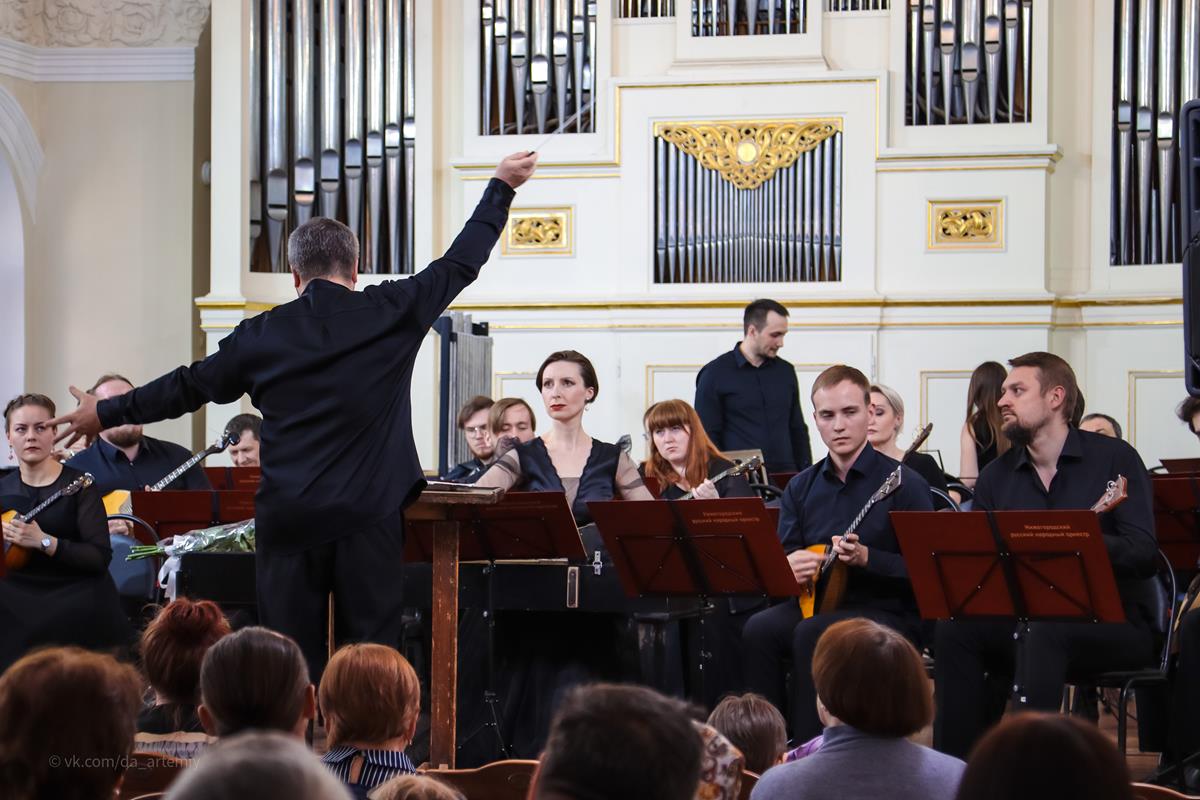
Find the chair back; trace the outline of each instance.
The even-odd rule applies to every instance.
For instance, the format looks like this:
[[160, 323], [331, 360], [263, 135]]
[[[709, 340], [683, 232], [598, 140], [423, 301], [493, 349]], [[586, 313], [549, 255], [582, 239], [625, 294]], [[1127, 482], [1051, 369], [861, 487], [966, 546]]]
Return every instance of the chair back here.
[[957, 502], [946, 492], [931, 486], [929, 488], [933, 498], [932, 502], [935, 510], [948, 510], [957, 512], [961, 510]]
[[1183, 794], [1169, 788], [1156, 785], [1140, 783], [1132, 783], [1133, 794], [1136, 800], [1194, 800], [1193, 796]]
[[141, 602], [154, 601], [157, 589], [157, 572], [155, 559], [145, 559], [134, 561], [126, 560], [132, 548], [140, 543], [131, 537], [123, 534], [110, 534], [110, 543], [112, 550], [112, 557], [109, 566], [109, 572], [121, 597], [133, 599]]
[[743, 770], [740, 791], [740, 796], [739, 800], [749, 800], [753, 789], [759, 780], [760, 776], [754, 772]]
[[474, 769], [430, 769], [423, 773], [449, 784], [460, 792], [469, 800], [526, 800], [538, 764], [537, 760], [522, 760], [512, 759], [493, 762]]
[[1159, 631], [1163, 636], [1163, 646], [1160, 657], [1159, 668], [1165, 674], [1169, 668], [1175, 630], [1176, 617], [1179, 612], [1179, 604], [1175, 601], [1178, 596], [1177, 581], [1174, 569], [1165, 553], [1158, 548], [1156, 558], [1156, 566], [1158, 570], [1158, 577], [1162, 582], [1162, 588], [1165, 595], [1161, 612], [1156, 614], [1156, 620], [1161, 620], [1165, 627]]
[[137, 797], [144, 795], [165, 792], [170, 785], [190, 763], [159, 752], [134, 752], [129, 758], [129, 765], [126, 770], [121, 790], [122, 797]]
[[160, 800], [166, 797], [166, 792], [152, 792], [154, 793], [149, 793], [130, 798], [130, 800]]

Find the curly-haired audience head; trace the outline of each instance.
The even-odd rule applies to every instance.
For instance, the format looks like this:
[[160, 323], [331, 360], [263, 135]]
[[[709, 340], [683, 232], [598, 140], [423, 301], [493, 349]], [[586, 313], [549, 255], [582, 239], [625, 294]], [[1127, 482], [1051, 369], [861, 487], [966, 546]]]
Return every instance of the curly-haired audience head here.
[[230, 625], [219, 607], [211, 601], [180, 597], [162, 608], [148, 624], [141, 637], [140, 651], [143, 670], [160, 703], [184, 706], [193, 706], [199, 703], [201, 665], [205, 655], [211, 646], [231, 631]]
[[1124, 760], [1114, 745], [1096, 726], [1068, 716], [1055, 714], [1023, 713], [1005, 719], [982, 738], [972, 751], [959, 786], [957, 800], [1059, 800], [1063, 798], [1086, 798], [1090, 800], [1134, 800], [1130, 777]]
[[203, 660], [200, 674], [201, 704], [198, 710], [201, 723], [210, 735], [226, 737], [248, 729], [276, 730], [303, 736], [309, 720], [316, 717], [315, 691], [309, 680], [308, 667], [298, 646], [292, 639], [262, 627], [252, 626], [225, 636], [210, 647]]
[[933, 716], [933, 702], [921, 657], [909, 641], [893, 629], [864, 618], [852, 618], [833, 624], [820, 636], [813, 655], [812, 672], [819, 708], [823, 707], [823, 714], [871, 735], [897, 738], [911, 736], [930, 723]]
[[20, 658], [0, 678], [0, 796], [8, 800], [106, 800], [113, 796], [122, 779], [134, 741], [136, 719], [141, 703], [141, 681], [135, 669], [108, 656], [71, 647], [40, 650]]
[[415, 732], [420, 704], [420, 687], [416, 672], [404, 656], [393, 648], [378, 644], [363, 643], [348, 645], [338, 650], [330, 660], [322, 677], [319, 690], [319, 706], [325, 718], [329, 747], [349, 744], [380, 749], [403, 749], [411, 740]]
[[754, 693], [747, 693], [739, 696], [727, 696], [720, 701], [708, 718], [708, 724], [725, 736], [745, 757], [745, 769], [760, 775], [778, 763], [787, 746], [786, 722], [779, 710], [764, 697]]
[[174, 782], [166, 794], [167, 800], [244, 800], [248, 798], [286, 798], [290, 800], [352, 800], [349, 791], [327, 767], [302, 743], [279, 732], [251, 731], [219, 742]]
[[692, 800], [699, 784], [702, 740], [683, 704], [642, 686], [596, 684], [573, 689], [563, 700], [554, 716], [530, 800], [631, 800], [635, 798], [654, 798], [658, 800]]

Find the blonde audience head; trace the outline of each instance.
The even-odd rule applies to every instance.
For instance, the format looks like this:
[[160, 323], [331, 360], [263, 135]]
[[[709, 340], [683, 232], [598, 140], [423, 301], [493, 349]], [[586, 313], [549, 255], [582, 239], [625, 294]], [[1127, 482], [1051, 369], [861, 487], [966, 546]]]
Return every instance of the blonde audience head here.
[[463, 794], [452, 787], [432, 777], [423, 775], [399, 775], [387, 781], [369, 793], [370, 800], [466, 800]]
[[171, 786], [166, 794], [166, 800], [244, 800], [248, 798], [286, 798], [290, 800], [352, 800], [349, 792], [342, 784], [300, 740], [276, 731], [250, 731], [224, 740], [216, 744], [183, 773]]

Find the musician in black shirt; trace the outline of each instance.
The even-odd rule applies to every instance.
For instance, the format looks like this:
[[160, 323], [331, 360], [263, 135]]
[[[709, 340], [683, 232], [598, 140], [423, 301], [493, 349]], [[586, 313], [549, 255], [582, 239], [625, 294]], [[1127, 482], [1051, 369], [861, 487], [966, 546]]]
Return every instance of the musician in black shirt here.
[[937, 707], [934, 747], [953, 756], [965, 757], [982, 733], [1003, 711], [1005, 694], [1010, 690], [1017, 710], [1058, 710], [1067, 677], [1146, 667], [1155, 659], [1153, 626], [1156, 587], [1152, 578], [1157, 547], [1154, 533], [1150, 483], [1146, 469], [1136, 451], [1123, 441], [1074, 428], [1068, 423], [1079, 393], [1074, 373], [1068, 363], [1053, 354], [1037, 352], [1014, 358], [999, 401], [1004, 433], [1013, 446], [983, 470], [975, 487], [975, 510], [1019, 510], [1088, 509], [1103, 497], [1109, 482], [1122, 474], [1128, 481], [1128, 499], [1099, 518], [1127, 619], [1126, 623], [1033, 622], [1019, 640], [1014, 639], [1014, 623], [997, 621], [938, 621], [935, 652]]
[[211, 402], [231, 403], [247, 392], [262, 415], [262, 477], [256, 500], [258, 611], [263, 624], [294, 638], [303, 649], [315, 682], [325, 663], [328, 593], [334, 592], [340, 641], [365, 640], [397, 645], [401, 618], [402, 510], [417, 499], [425, 484], [412, 433], [410, 385], [414, 362], [427, 331], [452, 300], [478, 276], [504, 226], [514, 191], [533, 173], [536, 157], [524, 151], [504, 159], [464, 228], [444, 256], [409, 278], [383, 282], [357, 292], [358, 242], [350, 229], [332, 220], [317, 217], [294, 231], [288, 243], [288, 257], [298, 298], [239, 324], [206, 359], [176, 370], [129, 393], [100, 403], [72, 388], [81, 407], [54, 422], [72, 423], [60, 438], [119, 425], [180, 416]]
[[[144, 435], [142, 424], [125, 424], [104, 431], [85, 449], [66, 462], [69, 467], [94, 475], [96, 489], [102, 494], [117, 490], [140, 490], [159, 481], [189, 459], [192, 454], [180, 445]], [[101, 377], [89, 392], [100, 400], [121, 396], [133, 390], [133, 384], [121, 375], [109, 374]], [[201, 465], [197, 464], [167, 486], [168, 490], [211, 490], [211, 485]], [[117, 521], [117, 526], [109, 525], [114, 532], [127, 532], [127, 523]]]
[[474, 397], [459, 410], [456, 421], [458, 429], [463, 431], [472, 456], [470, 460], [458, 464], [449, 470], [442, 480], [457, 483], [474, 483], [483, 473], [495, 458], [496, 439], [492, 436], [489, 422], [490, 412], [494, 402], [490, 397], [479, 395]]
[[707, 363], [697, 375], [695, 407], [708, 434], [717, 448], [723, 451], [761, 449], [768, 470], [772, 472], [792, 472], [804, 469], [812, 463], [809, 435], [801, 406], [798, 382], [793, 364], [777, 356], [787, 332], [787, 309], [776, 301], [761, 299], [750, 303], [743, 312], [744, 337], [734, 348]]
[[[829, 544], [849, 573], [844, 601], [839, 609], [805, 619], [794, 597], [753, 615], [744, 628], [743, 660], [748, 687], [766, 696], [784, 711], [784, 661], [792, 660], [791, 728], [794, 738], [802, 742], [821, 732], [811, 674], [811, 660], [818, 638], [832, 623], [851, 617], [868, 617], [915, 639], [920, 627], [908, 574], [887, 512], [894, 510], [932, 510], [929, 486], [916, 472], [873, 450], [867, 439], [870, 382], [859, 370], [839, 364], [822, 372], [813, 384], [814, 419], [830, 454], [790, 480], [782, 501], [778, 532], [797, 583], [809, 583], [817, 572], [824, 556], [804, 548]], [[843, 536], [854, 518], [897, 468], [901, 469], [899, 487], [878, 501], [862, 520], [855, 533]]]

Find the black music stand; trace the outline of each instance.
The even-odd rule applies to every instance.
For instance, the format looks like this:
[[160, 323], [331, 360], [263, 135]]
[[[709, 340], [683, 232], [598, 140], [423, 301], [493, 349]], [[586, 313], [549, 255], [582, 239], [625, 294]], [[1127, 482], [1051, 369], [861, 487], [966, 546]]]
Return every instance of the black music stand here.
[[[497, 706], [499, 699], [494, 687], [495, 645], [494, 573], [497, 562], [520, 560], [585, 560], [586, 551], [563, 492], [513, 492], [494, 503], [442, 506], [451, 512], [450, 518], [457, 526], [457, 557], [454, 563], [453, 615], [436, 611], [437, 596], [442, 588], [437, 573], [437, 531], [416, 505], [405, 512], [406, 529], [405, 562], [434, 562], [435, 626], [442, 615], [457, 629], [458, 565], [463, 562], [485, 562], [487, 638], [484, 699], [492, 719], [464, 738], [464, 743], [487, 728], [492, 728], [504, 757], [508, 758], [508, 749], [500, 727]], [[439, 751], [437, 759], [431, 747], [431, 764], [447, 763], [451, 767], [456, 746], [452, 738], [450, 747]], [[440, 484], [430, 484], [422, 499], [441, 491], [450, 497], [457, 491]], [[455, 668], [449, 691], [456, 692], [457, 647], [454, 647]], [[433, 680], [437, 681], [438, 663], [433, 664]]]
[[710, 500], [591, 502], [587, 504], [611, 557], [627, 595], [632, 598], [648, 596], [700, 598], [700, 696], [705, 696], [704, 660], [709, 657], [704, 648], [704, 615], [712, 610], [711, 598], [735, 596], [783, 597], [799, 595], [799, 589], [778, 537], [771, 514], [759, 498], [731, 498]]
[[1152, 476], [1153, 508], [1158, 544], [1174, 568], [1182, 573], [1192, 573], [1197, 569], [1200, 558], [1200, 475], [1169, 474]]
[[[923, 620], [1012, 619], [1018, 624], [1019, 636], [1024, 639], [1031, 621], [1126, 622], [1126, 618], [1096, 513], [1089, 510], [1061, 510], [1053, 511], [987, 511], [946, 514], [935, 512], [889, 512], [910, 577]], [[1018, 676], [1028, 672], [1018, 663]]]

